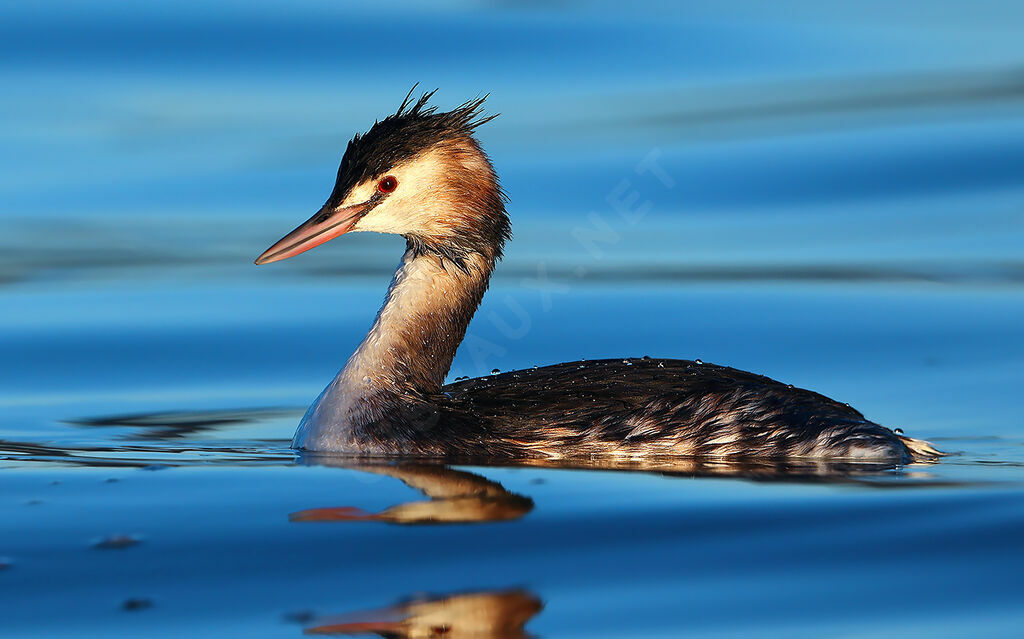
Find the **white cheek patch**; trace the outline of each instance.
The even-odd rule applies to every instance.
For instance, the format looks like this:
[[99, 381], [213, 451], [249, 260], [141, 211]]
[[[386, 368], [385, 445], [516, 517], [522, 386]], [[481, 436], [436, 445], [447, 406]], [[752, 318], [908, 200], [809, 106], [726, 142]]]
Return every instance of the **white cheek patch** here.
[[[388, 173], [398, 180], [398, 188], [359, 221], [352, 230], [398, 234], [429, 233], [435, 226], [438, 213], [448, 205], [442, 199], [445, 192], [443, 175], [445, 170], [444, 159], [440, 151], [429, 151], [397, 166]], [[359, 185], [356, 190], [364, 199], [353, 201], [366, 201], [377, 192], [377, 180]]]
[[401, 234], [409, 233], [408, 222], [397, 207], [389, 206], [389, 202], [385, 200], [364, 217], [353, 227], [352, 231], [356, 231]]

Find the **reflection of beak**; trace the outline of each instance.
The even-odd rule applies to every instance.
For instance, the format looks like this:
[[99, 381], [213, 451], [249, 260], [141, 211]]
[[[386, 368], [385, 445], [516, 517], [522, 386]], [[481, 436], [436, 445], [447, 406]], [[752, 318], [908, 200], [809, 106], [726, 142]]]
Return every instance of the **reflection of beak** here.
[[255, 260], [256, 265], [278, 261], [292, 257], [324, 243], [349, 231], [369, 209], [370, 201], [336, 209], [326, 205], [308, 220], [273, 245]]
[[324, 522], [347, 521], [369, 521], [380, 518], [378, 516], [354, 507], [332, 507], [330, 508], [319, 508], [300, 511], [289, 515], [289, 521], [304, 522]]
[[331, 617], [317, 620], [314, 626], [305, 628], [303, 633], [308, 635], [327, 634], [385, 634], [390, 633], [393, 637], [402, 630], [403, 622], [411, 615], [399, 606], [380, 609], [364, 611]]

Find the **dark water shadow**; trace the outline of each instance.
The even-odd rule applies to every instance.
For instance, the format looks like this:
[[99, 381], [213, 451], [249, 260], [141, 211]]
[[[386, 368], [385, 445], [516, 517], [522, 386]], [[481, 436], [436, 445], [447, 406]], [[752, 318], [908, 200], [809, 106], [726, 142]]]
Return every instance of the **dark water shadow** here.
[[254, 408], [244, 409], [168, 412], [154, 412], [105, 416], [66, 420], [65, 423], [75, 426], [95, 428], [134, 428], [139, 430], [126, 434], [125, 439], [146, 440], [156, 439], [161, 440], [178, 439], [208, 431], [213, 431], [229, 426], [237, 426], [254, 423], [291, 414], [293, 410], [280, 408]]
[[248, 442], [238, 446], [230, 442], [215, 446], [199, 444], [173, 447], [161, 445], [84, 445], [64, 446], [4, 439], [0, 439], [0, 462], [41, 463], [102, 468], [134, 468], [208, 466], [290, 465], [296, 456], [284, 439], [279, 442]]
[[[297, 411], [292, 409], [259, 407], [237, 409], [134, 413], [70, 419], [60, 422], [74, 427], [68, 435], [43, 441], [21, 441], [0, 438], [0, 462], [54, 463], [64, 465], [98, 467], [149, 467], [155, 465], [170, 467], [198, 465], [244, 466], [258, 464], [288, 465], [295, 461], [296, 454], [290, 447], [290, 439], [280, 438], [267, 439], [254, 437], [252, 428], [274, 419], [293, 416]], [[238, 439], [223, 439], [224, 431], [238, 429]]]

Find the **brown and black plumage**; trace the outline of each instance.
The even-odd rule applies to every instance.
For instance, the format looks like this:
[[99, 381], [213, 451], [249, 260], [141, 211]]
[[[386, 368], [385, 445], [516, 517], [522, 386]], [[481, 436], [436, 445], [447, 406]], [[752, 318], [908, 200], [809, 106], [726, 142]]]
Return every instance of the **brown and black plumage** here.
[[927, 442], [908, 438], [866, 419], [857, 410], [818, 394], [736, 369], [684, 360], [646, 358], [574, 362], [444, 384], [450, 365], [510, 235], [505, 199], [491, 163], [473, 136], [474, 129], [491, 118], [480, 118], [481, 98], [444, 113], [426, 105], [431, 92], [412, 103], [408, 97], [397, 111], [348, 143], [334, 190], [319, 212], [261, 255], [257, 264], [286, 259], [347, 232], [370, 231], [400, 234], [408, 240], [405, 255], [369, 334], [335, 379], [309, 409], [293, 442], [299, 449], [361, 456], [500, 459], [641, 458], [668, 456], [791, 459], [799, 458], [910, 461], [939, 455]]

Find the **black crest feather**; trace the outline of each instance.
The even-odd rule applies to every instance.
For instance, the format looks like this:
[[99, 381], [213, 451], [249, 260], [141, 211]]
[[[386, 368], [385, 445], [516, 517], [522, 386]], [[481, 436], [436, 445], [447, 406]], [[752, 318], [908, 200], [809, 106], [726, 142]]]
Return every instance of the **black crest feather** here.
[[444, 140], [470, 135], [474, 129], [494, 119], [498, 114], [481, 117], [482, 106], [489, 95], [484, 95], [466, 102], [447, 112], [438, 112], [436, 106], [428, 106], [428, 102], [437, 90], [427, 91], [413, 102], [414, 85], [396, 112], [375, 123], [365, 134], [356, 134], [348, 144], [340, 165], [332, 199], [341, 199], [358, 184], [368, 179], [384, 175], [393, 165], [410, 158]]
[[[416, 85], [408, 93], [396, 112], [375, 123], [366, 133], [355, 135], [348, 144], [340, 165], [336, 183], [328, 203], [334, 202], [340, 204], [353, 188], [364, 181], [384, 176], [397, 164], [447, 140], [466, 139], [490, 167], [490, 161], [472, 136], [474, 129], [494, 119], [498, 114], [482, 117], [482, 107], [488, 95], [469, 100], [447, 112], [438, 112], [437, 107], [427, 104], [437, 90], [423, 92], [418, 99], [413, 99]], [[511, 237], [510, 224], [505, 208], [505, 196], [491, 167], [490, 188], [473, 188], [464, 193], [464, 203], [480, 213], [473, 223], [462, 226], [459, 233], [444, 237], [406, 236], [410, 249], [419, 254], [432, 254], [440, 259], [443, 267], [448, 262], [463, 270], [467, 269], [466, 258], [471, 253], [481, 253], [500, 260], [504, 243]]]

